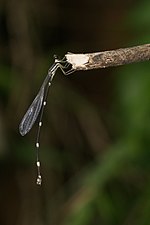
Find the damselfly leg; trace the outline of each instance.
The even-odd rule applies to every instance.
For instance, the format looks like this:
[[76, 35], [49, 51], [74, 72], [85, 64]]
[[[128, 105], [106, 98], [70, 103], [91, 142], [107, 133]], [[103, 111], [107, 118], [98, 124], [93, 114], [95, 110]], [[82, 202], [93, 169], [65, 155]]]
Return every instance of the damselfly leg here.
[[57, 55], [54, 55], [55, 62], [59, 63], [59, 67], [63, 73], [64, 75], [68, 75], [74, 72], [76, 71], [72, 68], [72, 64], [70, 64], [66, 59], [66, 57], [64, 57], [64, 58], [60, 60], [61, 59], [58, 59]]

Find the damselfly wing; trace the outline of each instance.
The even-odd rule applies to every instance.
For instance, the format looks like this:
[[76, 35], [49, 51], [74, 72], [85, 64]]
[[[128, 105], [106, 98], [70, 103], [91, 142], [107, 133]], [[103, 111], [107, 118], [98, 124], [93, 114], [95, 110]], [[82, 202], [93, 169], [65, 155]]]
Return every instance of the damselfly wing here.
[[42, 86], [37, 95], [33, 101], [29, 108], [25, 114], [20, 124], [19, 129], [21, 135], [23, 136], [27, 134], [30, 130], [35, 122], [40, 112], [42, 106], [44, 95], [44, 90], [45, 90], [44, 86]]

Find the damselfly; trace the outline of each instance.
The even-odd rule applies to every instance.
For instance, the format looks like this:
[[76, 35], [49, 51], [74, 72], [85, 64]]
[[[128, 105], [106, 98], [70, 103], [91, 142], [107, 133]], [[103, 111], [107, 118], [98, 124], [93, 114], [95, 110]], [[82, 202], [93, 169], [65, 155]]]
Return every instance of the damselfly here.
[[40, 167], [39, 152], [40, 142], [39, 144], [41, 125], [42, 127], [42, 120], [44, 109], [45, 108], [47, 99], [49, 88], [51, 85], [52, 80], [58, 68], [60, 68], [63, 73], [63, 74], [67, 75], [73, 72], [73, 69], [69, 69], [70, 65], [71, 66], [68, 62], [63, 59], [64, 60], [59, 60], [56, 55], [55, 58], [54, 64], [51, 66], [45, 79], [44, 80], [42, 85], [38, 93], [30, 106], [24, 116], [19, 126], [19, 130], [21, 135], [23, 136], [27, 134], [30, 130], [34, 124], [40, 113], [40, 116], [37, 133], [35, 147], [36, 145], [37, 153], [37, 157], [36, 162], [38, 175], [37, 177], [37, 181], [36, 181], [38, 185], [41, 185], [42, 180], [41, 175]]

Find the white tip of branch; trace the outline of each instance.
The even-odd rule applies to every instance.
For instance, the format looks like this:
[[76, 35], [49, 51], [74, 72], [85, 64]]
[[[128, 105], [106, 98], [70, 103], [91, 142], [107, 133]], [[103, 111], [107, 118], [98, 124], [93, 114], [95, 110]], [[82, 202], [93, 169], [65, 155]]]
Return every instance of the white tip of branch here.
[[76, 70], [77, 69], [82, 67], [83, 68], [87, 67], [84, 65], [89, 62], [89, 56], [85, 55], [86, 54], [81, 54], [67, 53], [65, 56], [67, 60], [68, 63], [72, 64], [72, 68]]

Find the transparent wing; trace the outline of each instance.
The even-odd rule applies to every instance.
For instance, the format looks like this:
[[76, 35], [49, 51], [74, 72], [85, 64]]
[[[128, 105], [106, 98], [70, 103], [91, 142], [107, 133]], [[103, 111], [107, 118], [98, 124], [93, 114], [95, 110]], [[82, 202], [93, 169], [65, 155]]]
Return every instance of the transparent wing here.
[[21, 135], [23, 136], [29, 132], [36, 120], [40, 112], [42, 106], [44, 95], [44, 91], [45, 89], [43, 84], [37, 95], [30, 106], [23, 118], [19, 126], [19, 130]]

